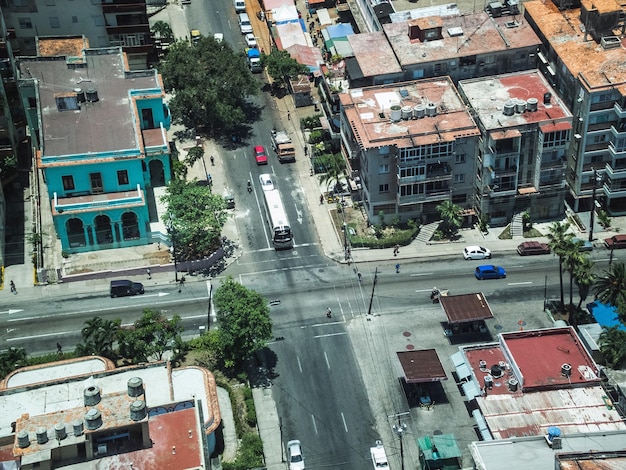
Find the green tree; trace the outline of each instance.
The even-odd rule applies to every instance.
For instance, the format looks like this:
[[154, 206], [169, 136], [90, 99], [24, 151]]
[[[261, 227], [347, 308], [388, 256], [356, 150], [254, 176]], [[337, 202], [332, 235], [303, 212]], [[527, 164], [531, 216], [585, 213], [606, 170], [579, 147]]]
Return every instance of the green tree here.
[[170, 43], [174, 42], [174, 34], [169, 24], [163, 21], [159, 20], [152, 25], [151, 30], [162, 42], [166, 43]]
[[169, 103], [174, 122], [183, 124], [189, 128], [201, 129], [209, 135], [215, 137], [229, 136], [238, 131], [246, 119], [247, 97], [258, 93], [259, 85], [250, 72], [243, 53], [235, 53], [226, 41], [218, 42], [212, 37], [201, 37], [197, 45], [192, 45], [185, 41], [177, 41], [168, 48], [165, 58], [159, 65], [158, 70], [162, 74], [165, 90], [173, 95]]
[[28, 365], [27, 356], [26, 351], [22, 348], [15, 348], [11, 347], [6, 350], [0, 353], [0, 377], [4, 378], [11, 372], [21, 367]]
[[268, 55], [263, 55], [262, 60], [263, 66], [267, 68], [268, 73], [273, 80], [277, 82], [282, 82], [286, 85], [289, 79], [295, 78], [299, 75], [309, 74], [309, 70], [307, 66], [298, 62], [294, 59], [291, 56], [287, 50], [279, 50], [275, 49]]
[[144, 309], [142, 317], [134, 323], [132, 327], [120, 329], [118, 333], [118, 340], [120, 356], [129, 359], [134, 363], [147, 362], [151, 360], [162, 360], [164, 355], [168, 351], [172, 351], [176, 354], [180, 352], [179, 348], [181, 343], [180, 334], [184, 329], [181, 323], [181, 318], [176, 314], [170, 321], [164, 316], [150, 309]]
[[109, 320], [97, 316], [85, 322], [85, 326], [81, 329], [81, 334], [83, 342], [78, 344], [75, 349], [75, 354], [78, 356], [101, 355], [115, 361], [116, 357], [114, 349], [114, 343], [121, 325], [121, 319]]
[[585, 243], [581, 240], [575, 241], [570, 237], [569, 239], [565, 241], [563, 247], [564, 259], [563, 263], [566, 270], [569, 274], [569, 304], [570, 312], [573, 307], [573, 290], [575, 279], [575, 273], [578, 266], [581, 265], [586, 258], [585, 254], [580, 252], [580, 247]]
[[462, 208], [449, 200], [445, 200], [435, 208], [439, 211], [442, 221], [439, 228], [447, 238], [452, 239], [456, 235], [462, 224], [462, 215], [461, 217]]
[[219, 340], [226, 365], [230, 367], [235, 366], [241, 366], [244, 360], [257, 351], [265, 347], [267, 343], [272, 337], [272, 324], [269, 307], [266, 300], [258, 293], [234, 281], [232, 277], [228, 277], [216, 291], [213, 297], [216, 310], [216, 316], [219, 327]]
[[581, 263], [576, 266], [574, 273], [576, 285], [578, 286], [579, 296], [579, 300], [576, 311], [580, 311], [582, 304], [587, 298], [595, 280], [595, 275], [593, 272], [594, 263], [589, 257], [585, 257]]
[[162, 201], [168, 208], [163, 219], [171, 222], [170, 234], [176, 249], [175, 258], [180, 261], [201, 259], [213, 253], [220, 245], [221, 232], [228, 217], [225, 200], [221, 195], [212, 193], [209, 187], [198, 185], [196, 181], [172, 180], [168, 186]]
[[604, 327], [599, 339], [599, 346], [608, 366], [615, 369], [619, 369], [626, 360], [626, 331], [620, 329], [619, 326], [613, 326], [611, 327]]
[[315, 158], [317, 164], [321, 165], [327, 171], [319, 176], [319, 182], [326, 185], [327, 191], [329, 191], [338, 184], [345, 175], [346, 162], [341, 154], [325, 154]]
[[187, 159], [186, 157], [185, 162], [188, 167], [192, 167], [195, 163], [203, 158], [204, 154], [204, 150], [202, 146], [197, 146], [190, 148], [187, 154]]
[[624, 307], [626, 304], [626, 268], [624, 263], [613, 263], [603, 274], [597, 277], [593, 286], [593, 291], [596, 297], [602, 302], [616, 307], [618, 311], [618, 316], [621, 322], [626, 324], [626, 311]]
[[560, 308], [564, 309], [565, 305], [564, 298], [564, 288], [563, 273], [567, 242], [570, 242], [573, 237], [572, 233], [568, 231], [570, 226], [569, 223], [555, 222], [549, 226], [549, 233], [547, 234], [548, 244], [553, 253], [555, 253], [559, 258], [559, 269], [560, 291]]

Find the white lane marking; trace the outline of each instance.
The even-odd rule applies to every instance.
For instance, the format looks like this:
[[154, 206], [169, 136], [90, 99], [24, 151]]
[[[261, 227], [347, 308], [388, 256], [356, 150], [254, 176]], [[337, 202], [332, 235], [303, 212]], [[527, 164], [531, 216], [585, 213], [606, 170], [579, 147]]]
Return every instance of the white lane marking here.
[[532, 284], [532, 281], [524, 281], [526, 282], [509, 283], [506, 284], [510, 286], [523, 285], [528, 285]]
[[318, 432], [315, 419], [314, 415], [311, 415], [313, 427], [316, 435], [317, 433], [318, 435]]
[[324, 352], [324, 356], [327, 366], [327, 367], [330, 371], [330, 365], [328, 357], [326, 352]]
[[410, 277], [428, 276], [429, 276], [433, 274], [432, 272], [430, 273], [425, 273], [411, 274]]
[[334, 321], [336, 322], [331, 322], [311, 325], [311, 327], [319, 327], [331, 325], [343, 324], [345, 322], [341, 321]]
[[422, 289], [418, 290], [415, 290], [416, 293], [431, 292], [432, 292], [432, 289]]
[[24, 311], [21, 309], [10, 309], [6, 311], [0, 311], [0, 314], [8, 313], [9, 314], [18, 313]]
[[341, 333], [337, 333], [322, 335], [315, 335], [314, 338], [320, 338], [336, 336], [342, 335], [346, 335], [348, 333], [343, 332]]
[[304, 372], [303, 371], [301, 362], [299, 356], [297, 356], [298, 368], [299, 366], [300, 373]]
[[345, 413], [341, 412], [341, 415], [344, 427], [346, 434], [348, 431], [348, 430], [344, 414]]

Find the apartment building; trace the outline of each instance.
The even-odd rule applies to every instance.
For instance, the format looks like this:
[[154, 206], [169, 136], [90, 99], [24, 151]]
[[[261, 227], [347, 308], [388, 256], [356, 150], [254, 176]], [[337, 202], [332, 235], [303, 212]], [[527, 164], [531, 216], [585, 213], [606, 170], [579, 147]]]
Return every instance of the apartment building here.
[[127, 55], [130, 69], [135, 70], [144, 70], [156, 60], [156, 50], [151, 37], [145, 0], [1, 0], [2, 12], [10, 32], [11, 41], [18, 56], [37, 55], [35, 37], [85, 35], [89, 42], [89, 47], [96, 48], [115, 46], [121, 46]]
[[379, 222], [381, 217], [387, 222], [397, 215], [402, 223], [411, 218], [426, 221], [438, 218], [437, 204], [449, 200], [467, 209], [473, 208], [474, 157], [477, 151], [479, 130], [449, 77], [353, 89], [339, 96], [341, 101], [341, 149], [353, 173], [361, 177], [363, 202], [370, 220]]
[[500, 225], [508, 223], [516, 213], [528, 211], [535, 220], [559, 217], [564, 211], [565, 184], [564, 173], [572, 131], [572, 115], [541, 73], [537, 70], [460, 81], [458, 85], [459, 93], [468, 104], [481, 133], [476, 161], [475, 192], [475, 210], [491, 224]]
[[122, 48], [86, 49], [84, 38], [62, 40], [50, 39], [39, 40], [38, 46], [41, 56], [19, 59], [19, 85], [38, 166], [45, 181], [55, 227], [63, 249], [67, 254], [147, 244], [152, 242], [147, 196], [148, 188], [165, 185], [171, 178], [170, 155], [167, 133], [171, 120], [169, 110], [165, 104], [161, 78], [156, 71], [129, 71]]
[[[568, 153], [566, 176], [568, 190], [567, 202], [574, 211], [587, 211], [603, 206], [611, 215], [622, 215], [626, 213], [626, 70], [625, 7], [615, 0], [585, 1], [559, 5], [551, 2], [533, 1], [525, 3], [525, 18], [534, 28], [544, 44], [539, 57], [539, 67], [574, 115], [571, 147]], [[594, 188], [597, 188], [597, 201], [592, 201]]]

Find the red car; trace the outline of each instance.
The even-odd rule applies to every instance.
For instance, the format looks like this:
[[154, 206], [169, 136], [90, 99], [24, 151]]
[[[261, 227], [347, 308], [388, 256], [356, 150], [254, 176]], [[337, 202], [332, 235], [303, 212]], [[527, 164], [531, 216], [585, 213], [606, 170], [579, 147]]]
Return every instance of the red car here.
[[604, 239], [605, 246], [609, 249], [619, 249], [626, 248], [626, 234], [619, 234], [612, 237]]
[[258, 145], [254, 147], [254, 155], [257, 165], [266, 165], [268, 162], [268, 160], [266, 152], [263, 146], [259, 145]]
[[518, 254], [522, 256], [537, 255], [546, 254], [550, 254], [550, 249], [547, 244], [534, 241], [528, 241], [520, 244], [517, 249]]

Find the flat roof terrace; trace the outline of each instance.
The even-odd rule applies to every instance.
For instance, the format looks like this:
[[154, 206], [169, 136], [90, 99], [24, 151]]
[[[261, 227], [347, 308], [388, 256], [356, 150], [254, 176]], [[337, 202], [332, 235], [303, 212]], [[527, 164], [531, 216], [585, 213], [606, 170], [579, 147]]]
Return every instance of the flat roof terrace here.
[[[81, 155], [141, 148], [140, 136], [136, 133], [138, 120], [131, 101], [131, 90], [147, 90], [147, 94], [162, 93], [160, 81], [156, 70], [141, 72], [126, 72], [121, 48], [85, 50], [81, 61], [63, 56], [40, 58], [21, 58], [19, 62], [21, 80], [36, 79], [39, 92], [42, 127], [43, 157], [71, 155]], [[56, 97], [75, 93], [76, 88], [86, 92], [93, 89], [97, 94], [98, 101], [82, 103], [77, 110], [58, 110]]]

